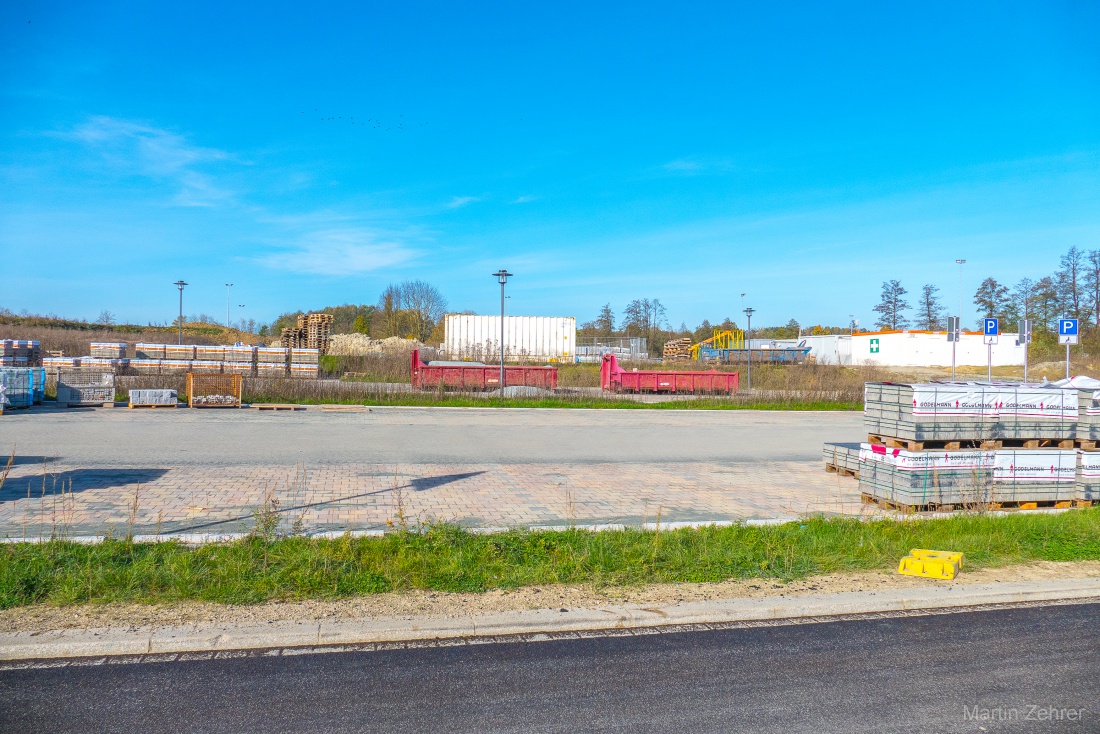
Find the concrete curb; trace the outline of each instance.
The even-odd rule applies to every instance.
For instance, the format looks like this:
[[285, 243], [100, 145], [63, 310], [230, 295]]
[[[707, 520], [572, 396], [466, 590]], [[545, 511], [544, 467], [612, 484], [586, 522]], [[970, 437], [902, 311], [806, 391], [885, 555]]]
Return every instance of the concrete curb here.
[[26, 667], [26, 663], [77, 658], [104, 662], [115, 656], [135, 658], [129, 662], [236, 656], [232, 653], [271, 651], [276, 654], [354, 649], [368, 645], [419, 646], [426, 644], [462, 644], [506, 638], [539, 639], [571, 633], [612, 634], [642, 634], [735, 625], [808, 623], [879, 614], [932, 614], [986, 607], [1049, 603], [1100, 602], [1100, 577], [972, 585], [961, 584], [877, 591], [734, 599], [659, 605], [622, 605], [570, 610], [545, 609], [496, 613], [461, 618], [417, 617], [232, 624], [208, 624], [153, 628], [110, 628], [0, 634], [0, 668]]

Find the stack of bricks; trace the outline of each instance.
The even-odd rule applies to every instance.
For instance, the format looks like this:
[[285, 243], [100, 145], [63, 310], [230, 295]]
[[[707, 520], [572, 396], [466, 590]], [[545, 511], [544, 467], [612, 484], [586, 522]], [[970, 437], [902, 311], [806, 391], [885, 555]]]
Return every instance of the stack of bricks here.
[[4, 339], [0, 341], [0, 366], [11, 367], [24, 367], [41, 365], [41, 357], [40, 342], [36, 341]]

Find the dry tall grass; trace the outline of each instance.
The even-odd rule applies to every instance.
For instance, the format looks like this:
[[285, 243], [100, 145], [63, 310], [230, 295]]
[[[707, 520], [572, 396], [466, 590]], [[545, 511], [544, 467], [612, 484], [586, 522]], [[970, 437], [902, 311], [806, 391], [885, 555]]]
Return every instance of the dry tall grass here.
[[[35, 340], [40, 342], [42, 351], [63, 351], [66, 356], [85, 356], [90, 354], [90, 342], [128, 342], [131, 346], [129, 354], [133, 355], [132, 346], [138, 342], [157, 343], [177, 343], [178, 333], [175, 327], [122, 327], [114, 328], [88, 324], [86, 328], [57, 328], [38, 325], [16, 324], [0, 324], [0, 339]], [[214, 325], [204, 324], [189, 324], [184, 326], [183, 343], [209, 345], [232, 343], [236, 341], [255, 343], [261, 337]]]

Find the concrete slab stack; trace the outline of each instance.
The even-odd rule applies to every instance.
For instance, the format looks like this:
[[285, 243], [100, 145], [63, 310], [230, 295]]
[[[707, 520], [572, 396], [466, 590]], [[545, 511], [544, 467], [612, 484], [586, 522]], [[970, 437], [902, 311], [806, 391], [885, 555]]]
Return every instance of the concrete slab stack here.
[[292, 348], [290, 351], [290, 373], [292, 377], [309, 377], [316, 378], [319, 373], [319, 368], [320, 350], [311, 348]]
[[967, 383], [936, 383], [922, 384], [868, 383], [865, 387], [865, 425], [870, 435], [918, 441], [974, 441], [998, 439], [1073, 439], [1077, 437], [1079, 412], [1078, 391], [1050, 386]]
[[1095, 447], [1095, 439], [1078, 437], [1090, 434], [1094, 414], [1100, 423], [1100, 396], [1075, 386], [1051, 384], [1036, 385], [958, 382], [917, 384], [867, 383], [865, 390], [865, 424], [869, 440], [858, 445], [858, 455], [852, 444], [825, 444], [823, 456], [828, 470], [857, 476], [865, 501], [901, 509], [924, 509], [947, 506], [1065, 506], [1094, 499], [1100, 490], [1100, 452], [1084, 451]]
[[90, 342], [90, 356], [97, 358], [121, 360], [126, 358], [128, 343], [124, 342]]

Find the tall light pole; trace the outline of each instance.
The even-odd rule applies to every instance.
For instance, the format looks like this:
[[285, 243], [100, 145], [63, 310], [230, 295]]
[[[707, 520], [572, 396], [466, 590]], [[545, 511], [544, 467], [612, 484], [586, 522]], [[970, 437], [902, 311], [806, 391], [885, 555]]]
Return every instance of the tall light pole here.
[[952, 382], [956, 377], [956, 354], [958, 341], [961, 339], [962, 327], [961, 319], [963, 307], [963, 288], [962, 284], [963, 272], [963, 266], [966, 262], [965, 258], [954, 260], [959, 267], [959, 292], [958, 331], [957, 335], [952, 341]]
[[[243, 316], [243, 309], [245, 308], [245, 304], [239, 304], [239, 309], [242, 309], [239, 313], [239, 317], [241, 322], [242, 328], [243, 326], [244, 319]], [[243, 331], [243, 327], [241, 330]]]
[[746, 339], [746, 344], [748, 348], [747, 371], [747, 389], [752, 390], [751, 379], [751, 317], [755, 310], [750, 307], [744, 309], [747, 319], [747, 325], [746, 330], [747, 334]]
[[508, 277], [513, 275], [502, 268], [492, 275], [498, 278], [501, 289], [501, 327], [500, 350], [500, 366], [499, 385], [501, 393], [502, 400], [504, 396], [505, 379], [504, 358], [504, 340], [505, 286]]
[[178, 333], [178, 343], [182, 346], [182, 331], [183, 319], [182, 298], [184, 287], [189, 284], [181, 279], [174, 283], [179, 289], [179, 310]]
[[226, 324], [226, 328], [229, 329], [230, 327], [230, 311], [231, 293], [232, 283], [226, 283], [227, 291], [227, 305]]

